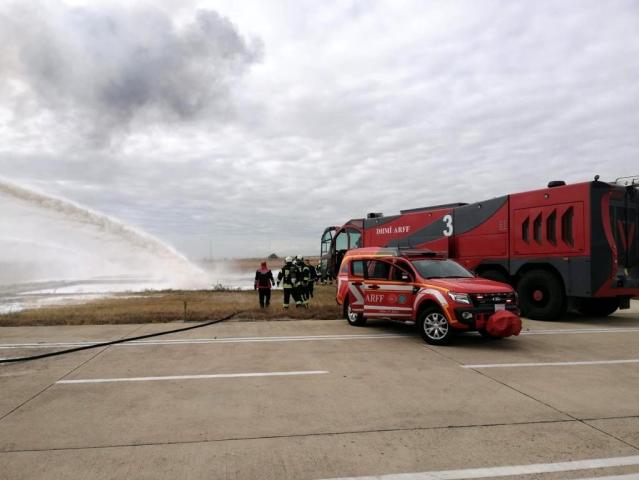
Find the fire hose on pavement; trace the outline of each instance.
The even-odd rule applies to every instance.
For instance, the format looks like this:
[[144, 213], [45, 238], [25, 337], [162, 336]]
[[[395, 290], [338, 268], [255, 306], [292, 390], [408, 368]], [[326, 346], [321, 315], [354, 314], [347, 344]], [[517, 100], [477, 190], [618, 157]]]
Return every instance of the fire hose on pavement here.
[[96, 343], [48, 353], [24, 357], [20, 357], [0, 359], [0, 364], [5, 363], [13, 363], [30, 361], [67, 354], [79, 351], [110, 346], [113, 345], [150, 338], [197, 329], [223, 322], [232, 318], [242, 312], [234, 312], [224, 317], [196, 325], [166, 331], [131, 337], [105, 342]]

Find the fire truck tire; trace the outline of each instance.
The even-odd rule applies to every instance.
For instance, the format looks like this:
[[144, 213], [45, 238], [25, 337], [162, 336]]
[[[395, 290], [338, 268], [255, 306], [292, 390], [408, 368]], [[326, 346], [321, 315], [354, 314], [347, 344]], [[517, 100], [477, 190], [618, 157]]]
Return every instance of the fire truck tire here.
[[586, 316], [604, 317], [610, 315], [618, 309], [620, 305], [619, 298], [584, 298], [580, 299], [577, 305], [577, 308], [580, 313]]
[[478, 275], [483, 278], [503, 283], [509, 284], [510, 282], [506, 274], [499, 270], [494, 269], [491, 269], [483, 271]]
[[532, 270], [525, 273], [518, 283], [517, 289], [522, 316], [537, 320], [556, 320], [566, 311], [566, 298], [562, 284], [558, 277], [550, 272], [543, 270]]
[[422, 338], [428, 343], [432, 345], [446, 345], [450, 344], [455, 333], [454, 329], [451, 327], [442, 311], [436, 307], [428, 307], [421, 312], [418, 319], [418, 324]]
[[348, 301], [347, 302], [344, 308], [344, 315], [350, 325], [355, 326], [362, 326], [366, 324], [366, 318], [360, 313], [353, 312]]

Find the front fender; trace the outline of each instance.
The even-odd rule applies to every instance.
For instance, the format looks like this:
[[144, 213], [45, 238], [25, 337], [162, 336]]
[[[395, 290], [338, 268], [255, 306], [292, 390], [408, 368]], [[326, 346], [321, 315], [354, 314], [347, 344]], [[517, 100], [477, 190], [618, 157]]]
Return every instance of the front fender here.
[[457, 321], [454, 311], [454, 306], [447, 296], [447, 291], [445, 290], [432, 287], [423, 287], [417, 292], [415, 302], [415, 311], [419, 312], [423, 304], [427, 302], [436, 304], [442, 311], [451, 325], [460, 328], [468, 328], [467, 326]]

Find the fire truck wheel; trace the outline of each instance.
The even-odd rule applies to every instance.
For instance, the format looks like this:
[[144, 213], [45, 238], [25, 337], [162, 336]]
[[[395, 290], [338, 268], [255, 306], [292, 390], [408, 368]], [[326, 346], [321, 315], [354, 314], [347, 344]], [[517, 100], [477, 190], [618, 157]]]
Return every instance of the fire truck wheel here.
[[429, 307], [420, 313], [418, 321], [422, 338], [428, 343], [434, 345], [446, 345], [450, 343], [454, 335], [454, 330], [449, 324], [446, 318], [440, 309], [436, 307]]
[[506, 274], [499, 270], [494, 269], [491, 269], [483, 271], [478, 275], [483, 278], [503, 283], [509, 284], [510, 282]]
[[350, 303], [347, 303], [345, 307], [345, 317], [350, 325], [355, 326], [363, 326], [366, 322], [366, 318], [360, 313], [353, 312], [351, 308]]
[[532, 270], [524, 274], [518, 284], [517, 289], [522, 315], [528, 318], [539, 320], [556, 320], [565, 312], [566, 306], [566, 299], [563, 287], [556, 275], [544, 270]]
[[580, 313], [586, 316], [604, 317], [610, 315], [618, 309], [620, 304], [618, 298], [581, 298], [577, 304], [577, 308]]

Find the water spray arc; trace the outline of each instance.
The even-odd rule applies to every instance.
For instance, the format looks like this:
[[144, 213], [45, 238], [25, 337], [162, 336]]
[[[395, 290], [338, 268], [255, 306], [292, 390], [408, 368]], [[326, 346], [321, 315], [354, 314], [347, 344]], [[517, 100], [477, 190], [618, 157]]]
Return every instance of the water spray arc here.
[[[185, 279], [190, 279], [194, 285], [205, 286], [206, 282], [206, 276], [203, 271], [194, 265], [184, 256], [168, 245], [156, 238], [108, 216], [82, 206], [72, 201], [43, 193], [17, 185], [5, 179], [0, 178], [0, 196], [4, 196], [44, 212], [48, 212], [56, 218], [61, 218], [74, 225], [85, 230], [90, 229], [91, 237], [97, 240], [99, 248], [100, 238], [104, 238], [105, 245], [115, 242], [120, 245], [120, 250], [129, 255], [137, 253], [144, 256], [144, 261], [159, 263], [158, 270], [165, 272], [169, 276], [173, 275]], [[91, 250], [82, 254], [98, 256], [103, 252]], [[33, 242], [34, 238], [25, 238], [25, 245]], [[110, 239], [116, 239], [109, 243]]]

